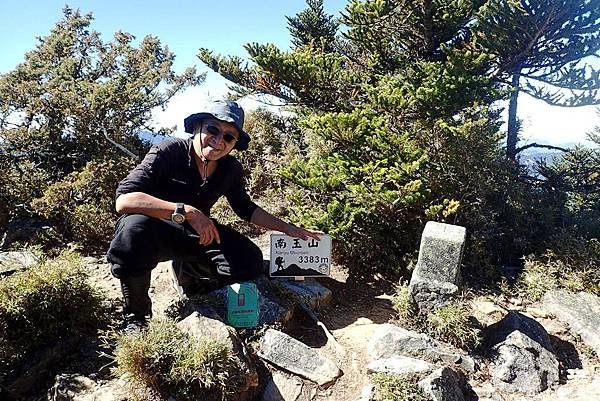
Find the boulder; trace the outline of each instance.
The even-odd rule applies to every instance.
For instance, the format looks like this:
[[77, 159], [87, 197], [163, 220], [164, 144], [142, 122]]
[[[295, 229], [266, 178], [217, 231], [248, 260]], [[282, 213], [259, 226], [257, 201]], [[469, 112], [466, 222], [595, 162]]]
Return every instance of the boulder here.
[[290, 376], [277, 371], [275, 371], [266, 385], [261, 398], [262, 401], [296, 401], [301, 393], [303, 385], [302, 381]]
[[433, 370], [435, 366], [425, 361], [409, 357], [395, 355], [389, 358], [376, 359], [367, 365], [367, 371], [370, 373], [383, 373], [397, 375], [403, 375], [417, 373], [429, 372]]
[[335, 379], [341, 376], [342, 372], [335, 364], [334, 362], [320, 355], [318, 352], [286, 334], [273, 329], [268, 329], [262, 339], [259, 350], [258, 355], [267, 361], [281, 368], [304, 377], [321, 385], [331, 384]]
[[421, 313], [428, 313], [437, 310], [451, 302], [455, 297], [459, 291], [459, 287], [455, 284], [448, 282], [439, 281], [434, 279], [425, 279], [419, 276], [419, 273], [413, 272], [409, 286], [409, 294], [411, 300], [418, 308]]
[[460, 268], [466, 235], [466, 228], [459, 226], [446, 224], [430, 221], [426, 225], [422, 235], [418, 260], [409, 285], [409, 297], [418, 307], [421, 312], [428, 312], [439, 308], [447, 304], [458, 291], [458, 286], [460, 282]]
[[[259, 293], [258, 301], [259, 311], [259, 325], [271, 325], [277, 323], [285, 323], [291, 320], [293, 315], [293, 307], [289, 301], [278, 296], [277, 291], [273, 288], [274, 284], [269, 280], [262, 278], [248, 281], [257, 285]], [[180, 309], [180, 315], [186, 316], [195, 311], [217, 320], [226, 321], [227, 288], [223, 287], [201, 295], [195, 294], [183, 299], [183, 305]]]
[[415, 358], [422, 358], [432, 363], [439, 363], [441, 362], [459, 366], [468, 371], [475, 371], [476, 367], [475, 361], [470, 357], [461, 351], [433, 339], [425, 334], [412, 331], [390, 324], [382, 324], [375, 332], [371, 338], [367, 348], [369, 354], [373, 360], [383, 358], [388, 358], [396, 356], [407, 356]]
[[542, 326], [533, 319], [522, 314], [511, 311], [504, 319], [486, 329], [485, 342], [492, 352], [490, 371], [493, 383], [497, 388], [510, 393], [518, 392], [532, 395], [543, 391], [553, 384], [558, 383], [559, 377], [559, 364], [553, 353], [553, 348], [548, 335]]
[[555, 315], [560, 320], [568, 324], [572, 331], [579, 335], [586, 345], [593, 349], [597, 355], [600, 355], [600, 316], [600, 297], [587, 293], [583, 292], [575, 294], [562, 290], [553, 290], [546, 293], [543, 299], [543, 305], [547, 310]]
[[247, 356], [248, 354], [242, 342], [234, 329], [217, 320], [208, 318], [201, 315], [197, 312], [195, 312], [176, 324], [183, 330], [198, 340], [209, 339], [222, 342], [230, 349], [239, 362], [240, 368], [240, 386], [238, 389], [239, 393], [244, 393], [258, 386], [258, 375], [253, 365]]
[[53, 401], [71, 401], [77, 399], [82, 399], [77, 394], [87, 391], [91, 391], [95, 388], [96, 384], [93, 380], [85, 376], [73, 374], [60, 374], [55, 377], [54, 385], [48, 390], [47, 399]]
[[431, 401], [465, 401], [465, 397], [462, 390], [465, 384], [465, 380], [464, 377], [448, 367], [444, 367], [436, 370], [426, 377], [418, 382], [418, 387], [428, 396]]
[[515, 331], [519, 331], [531, 338], [533, 341], [538, 343], [549, 351], [553, 352], [553, 348], [548, 334], [542, 325], [532, 318], [521, 313], [513, 311], [509, 311], [503, 319], [494, 324], [489, 326], [485, 329], [484, 336], [486, 344], [491, 347], [501, 342], [505, 341], [509, 334]]
[[37, 257], [32, 252], [26, 251], [9, 251], [7, 252], [0, 252], [0, 277], [10, 275], [18, 271], [25, 270], [31, 267], [39, 262]]

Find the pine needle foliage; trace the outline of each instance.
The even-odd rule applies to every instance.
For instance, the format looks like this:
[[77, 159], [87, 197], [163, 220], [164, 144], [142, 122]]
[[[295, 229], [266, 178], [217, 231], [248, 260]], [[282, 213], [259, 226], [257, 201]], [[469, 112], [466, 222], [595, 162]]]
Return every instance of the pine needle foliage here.
[[[380, 273], [398, 276], [408, 274], [407, 266], [418, 247], [418, 240], [427, 219], [465, 226], [470, 234], [465, 254], [465, 275], [479, 281], [497, 278], [498, 273], [493, 266], [518, 262], [522, 255], [539, 250], [557, 225], [553, 210], [544, 207], [553, 202], [547, 195], [516, 178], [525, 174], [522, 168], [506, 158], [497, 101], [507, 97], [509, 92], [497, 72], [505, 54], [490, 39], [495, 30], [522, 36], [523, 21], [501, 19], [501, 7], [519, 7], [518, 2], [448, 1], [350, 0], [341, 14], [339, 30], [333, 48], [325, 50], [311, 42], [284, 51], [271, 44], [250, 43], [245, 46], [250, 60], [220, 55], [206, 49], [200, 49], [199, 58], [211, 68], [235, 84], [235, 95], [268, 94], [283, 100], [295, 113], [305, 147], [297, 158], [281, 169], [281, 173], [293, 189], [288, 196], [293, 221], [328, 232], [335, 238], [334, 255], [336, 261], [349, 267], [351, 274], [367, 276]], [[590, 0], [580, 0], [590, 12], [596, 12]], [[587, 15], [586, 27], [595, 25]], [[585, 39], [588, 50], [596, 46]]]

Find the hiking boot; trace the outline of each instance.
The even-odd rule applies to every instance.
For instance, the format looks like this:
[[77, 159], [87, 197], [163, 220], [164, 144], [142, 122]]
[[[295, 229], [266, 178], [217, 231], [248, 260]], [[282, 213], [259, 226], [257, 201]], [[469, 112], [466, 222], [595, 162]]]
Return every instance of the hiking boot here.
[[148, 292], [150, 286], [151, 272], [149, 271], [141, 276], [127, 277], [120, 278], [122, 294], [123, 294], [124, 306], [123, 310], [124, 316], [124, 324], [126, 329], [130, 326], [136, 326], [145, 327], [152, 314], [152, 303], [150, 298]]
[[148, 319], [144, 318], [140, 319], [140, 318], [133, 314], [128, 314], [124, 316], [124, 322], [122, 330], [123, 334], [139, 334], [142, 330], [148, 326]]

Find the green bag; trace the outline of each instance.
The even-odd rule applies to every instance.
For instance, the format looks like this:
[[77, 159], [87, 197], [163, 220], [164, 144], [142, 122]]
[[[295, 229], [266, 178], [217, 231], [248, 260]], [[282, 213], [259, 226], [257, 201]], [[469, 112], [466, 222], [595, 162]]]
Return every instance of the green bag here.
[[259, 318], [258, 295], [258, 290], [255, 284], [251, 283], [236, 283], [228, 286], [227, 293], [227, 320], [229, 325], [238, 328], [244, 328], [255, 327], [258, 323]]

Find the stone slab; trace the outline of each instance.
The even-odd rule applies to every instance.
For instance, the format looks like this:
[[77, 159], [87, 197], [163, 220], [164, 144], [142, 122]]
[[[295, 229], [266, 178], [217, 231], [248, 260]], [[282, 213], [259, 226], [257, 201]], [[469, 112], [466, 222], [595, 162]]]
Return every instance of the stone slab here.
[[336, 366], [334, 362], [322, 356], [318, 352], [299, 341], [284, 333], [273, 329], [268, 329], [262, 339], [259, 350], [258, 355], [262, 358], [273, 364], [286, 370], [304, 377], [321, 385], [331, 384], [343, 372]]
[[586, 345], [587, 345], [595, 351], [596, 355], [600, 355], [600, 297], [587, 293], [582, 292], [576, 294], [570, 293], [564, 290], [555, 290], [547, 292], [543, 298], [543, 305], [547, 310], [555, 315], [559, 320], [568, 324], [572, 331], [579, 335]]
[[421, 239], [418, 261], [410, 281], [408, 290], [410, 299], [418, 308], [420, 312], [425, 313], [438, 309], [450, 302], [458, 291], [461, 279], [460, 267], [466, 238], [466, 228], [459, 226], [430, 221], [426, 223]]
[[373, 360], [383, 358], [387, 358], [395, 356], [406, 356], [416, 358], [421, 358], [432, 363], [436, 363], [441, 362], [460, 366], [468, 371], [475, 371], [476, 367], [476, 363], [471, 357], [448, 345], [435, 340], [425, 334], [412, 331], [390, 324], [383, 324], [377, 328], [368, 344], [367, 351]]

